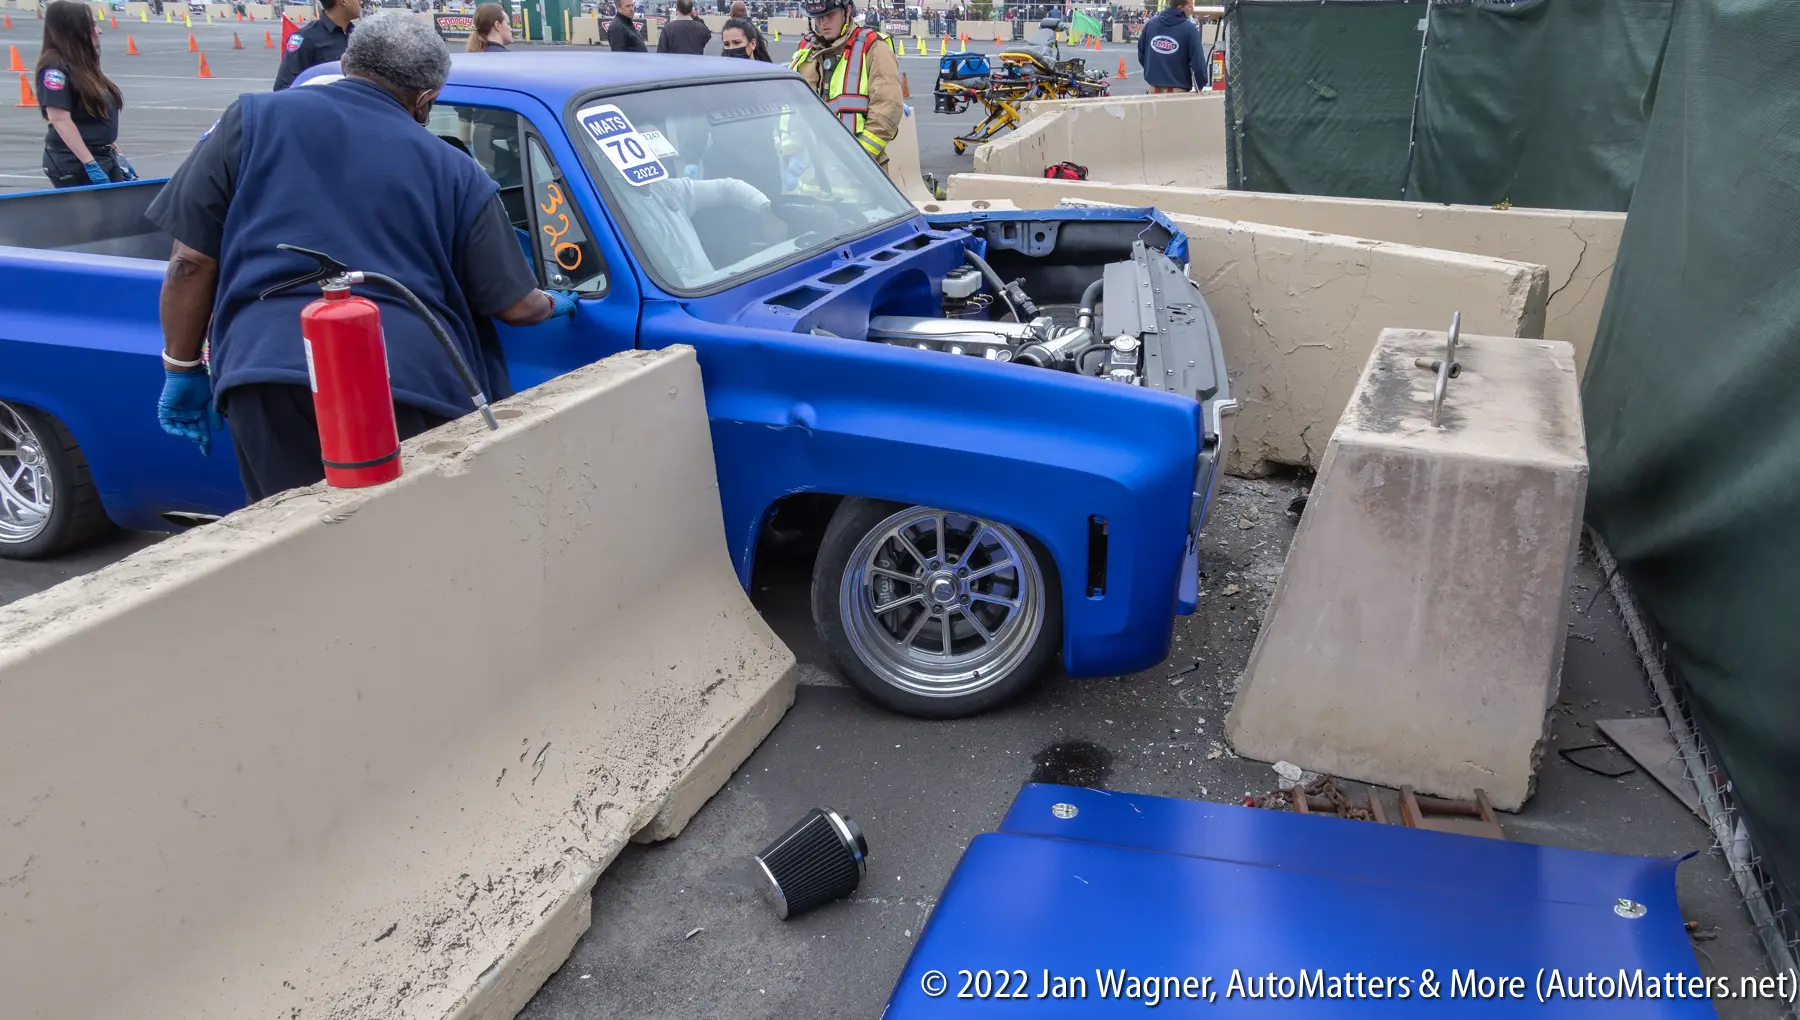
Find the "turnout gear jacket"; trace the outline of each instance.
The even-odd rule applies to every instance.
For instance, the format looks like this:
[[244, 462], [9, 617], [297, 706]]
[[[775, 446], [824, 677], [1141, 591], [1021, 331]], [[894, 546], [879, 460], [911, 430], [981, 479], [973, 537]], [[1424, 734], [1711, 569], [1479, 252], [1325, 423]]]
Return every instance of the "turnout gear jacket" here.
[[903, 104], [898, 64], [890, 41], [881, 33], [864, 27], [848, 28], [836, 41], [821, 47], [809, 36], [790, 63], [878, 164], [887, 166], [886, 146], [898, 135]]

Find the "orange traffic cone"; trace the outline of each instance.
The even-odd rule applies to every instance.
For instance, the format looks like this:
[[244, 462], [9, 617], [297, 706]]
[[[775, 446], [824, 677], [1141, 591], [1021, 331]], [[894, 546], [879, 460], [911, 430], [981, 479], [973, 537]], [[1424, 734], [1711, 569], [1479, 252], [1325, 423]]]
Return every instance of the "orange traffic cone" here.
[[238, 11], [236, 14], [237, 21], [241, 23], [244, 19], [243, 11]]
[[207, 79], [213, 77], [204, 54], [202, 52], [199, 56], [197, 78]]
[[9, 70], [15, 72], [23, 72], [27, 70], [22, 63], [18, 48], [15, 46], [9, 46], [10, 52], [10, 65]]
[[109, 19], [110, 27], [116, 30], [118, 27], [116, 15], [109, 15]]
[[128, 35], [126, 53], [128, 55], [141, 55], [137, 47], [133, 38]]
[[19, 80], [20, 84], [20, 96], [17, 107], [35, 107], [39, 105], [32, 91], [28, 76], [22, 73]]
[[271, 49], [275, 47], [271, 32], [267, 30], [265, 32], [265, 49]]
[[189, 39], [189, 44], [188, 51], [197, 53], [200, 52], [195, 35], [190, 32]]
[[910, 89], [907, 75], [903, 73], [902, 76], [902, 99], [910, 98]]
[[244, 47], [239, 38], [238, 34], [234, 32], [233, 49], [242, 50]]
[[1118, 69], [1116, 77], [1119, 80], [1124, 80], [1128, 77], [1126, 72], [1125, 61], [1122, 56], [1119, 61]]
[[12, 21], [9, 15], [4, 15], [4, 27], [9, 30], [13, 28]]

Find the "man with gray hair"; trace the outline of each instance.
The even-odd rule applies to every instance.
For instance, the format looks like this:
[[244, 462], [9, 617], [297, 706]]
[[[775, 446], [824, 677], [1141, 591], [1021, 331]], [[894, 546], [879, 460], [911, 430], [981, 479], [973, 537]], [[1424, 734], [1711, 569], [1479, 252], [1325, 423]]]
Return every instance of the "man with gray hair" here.
[[[275, 246], [283, 243], [323, 252], [358, 270], [386, 273], [411, 289], [445, 327], [485, 393], [497, 400], [513, 392], [492, 319], [524, 327], [576, 310], [575, 294], [540, 291], [492, 180], [476, 162], [423, 126], [448, 75], [449, 59], [434, 29], [408, 12], [369, 17], [354, 33], [341, 62], [343, 77], [324, 76], [285, 91], [241, 96], [212, 127], [147, 210], [146, 216], [174, 239], [160, 299], [166, 380], [157, 413], [165, 431], [209, 446], [211, 411], [226, 415], [246, 492], [252, 502], [324, 478], [312, 396], [312, 359], [299, 322], [301, 310], [319, 295], [315, 286], [281, 287], [317, 265]], [[402, 440], [472, 411], [469, 395], [427, 326], [408, 306], [381, 289], [362, 292], [380, 306], [397, 422]], [[210, 330], [209, 358], [200, 354]]]

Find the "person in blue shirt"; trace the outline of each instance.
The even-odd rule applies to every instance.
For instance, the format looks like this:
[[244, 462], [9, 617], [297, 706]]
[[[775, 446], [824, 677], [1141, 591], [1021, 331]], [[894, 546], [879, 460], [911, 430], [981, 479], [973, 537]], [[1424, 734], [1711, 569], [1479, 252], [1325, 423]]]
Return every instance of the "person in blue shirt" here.
[[297, 75], [313, 66], [339, 60], [346, 51], [355, 20], [361, 15], [361, 0], [321, 0], [321, 15], [288, 37], [273, 88], [276, 92], [289, 88]]
[[1201, 87], [1207, 82], [1206, 54], [1199, 29], [1187, 14], [1193, 0], [1171, 0], [1171, 4], [1146, 23], [1138, 39], [1138, 58], [1147, 84], [1153, 93], [1185, 92]]
[[[449, 56], [433, 28], [408, 12], [365, 19], [343, 55], [341, 80], [240, 97], [201, 141], [147, 210], [146, 217], [174, 238], [160, 300], [166, 375], [157, 415], [163, 429], [209, 449], [213, 411], [227, 416], [241, 476], [250, 501], [319, 481], [324, 473], [299, 314], [320, 292], [309, 284], [263, 294], [317, 266], [275, 246], [284, 242], [329, 254], [356, 270], [381, 272], [409, 287], [444, 325], [484, 393], [497, 400], [513, 392], [492, 319], [523, 327], [575, 311], [575, 294], [540, 290], [498, 195], [498, 186], [475, 161], [424, 127], [449, 71]], [[360, 292], [380, 305], [399, 435], [403, 440], [472, 411], [470, 396], [425, 322], [386, 290]], [[280, 179], [282, 187], [239, 186]], [[200, 353], [210, 333], [209, 358]]]

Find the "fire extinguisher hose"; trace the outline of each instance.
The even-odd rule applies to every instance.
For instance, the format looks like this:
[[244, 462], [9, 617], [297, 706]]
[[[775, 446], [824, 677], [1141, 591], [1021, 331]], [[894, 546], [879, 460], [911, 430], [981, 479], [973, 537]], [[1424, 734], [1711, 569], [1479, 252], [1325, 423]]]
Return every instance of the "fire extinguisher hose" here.
[[368, 282], [380, 284], [400, 296], [427, 325], [446, 353], [471, 397], [476, 409], [482, 416], [490, 430], [498, 430], [498, 425], [486, 397], [462, 355], [438, 319], [421, 300], [399, 281], [380, 273], [362, 271], [360, 275]]

